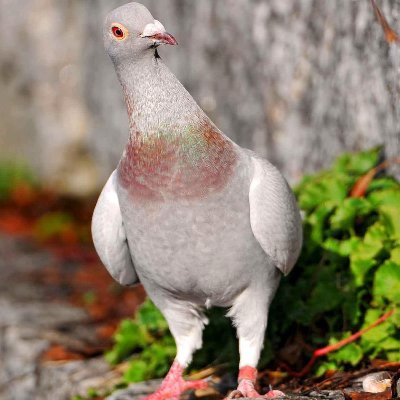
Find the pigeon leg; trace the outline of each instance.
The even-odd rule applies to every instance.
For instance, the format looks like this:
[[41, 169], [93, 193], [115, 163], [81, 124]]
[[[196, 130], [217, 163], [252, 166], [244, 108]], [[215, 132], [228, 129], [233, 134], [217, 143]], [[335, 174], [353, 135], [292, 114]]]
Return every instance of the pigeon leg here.
[[203, 380], [191, 380], [185, 381], [182, 376], [184, 370], [191, 360], [194, 351], [200, 348], [202, 344], [202, 332], [204, 325], [207, 321], [201, 311], [197, 307], [190, 303], [182, 303], [178, 305], [169, 303], [163, 303], [158, 305], [167, 320], [171, 332], [175, 340], [177, 347], [177, 354], [174, 362], [158, 390], [143, 400], [178, 400], [181, 394], [188, 390], [194, 390], [208, 387], [207, 381]]
[[271, 398], [285, 396], [281, 391], [270, 391], [264, 396], [258, 393], [255, 388], [257, 373], [256, 367], [258, 362], [263, 343], [265, 331], [267, 324], [269, 306], [280, 280], [280, 273], [274, 268], [269, 276], [265, 276], [266, 282], [259, 281], [252, 287], [242, 293], [235, 301], [228, 315], [232, 318], [237, 330], [239, 341], [240, 362], [239, 367], [238, 388], [229, 394], [228, 399], [239, 398], [243, 397], [250, 398], [259, 398], [264, 397]]

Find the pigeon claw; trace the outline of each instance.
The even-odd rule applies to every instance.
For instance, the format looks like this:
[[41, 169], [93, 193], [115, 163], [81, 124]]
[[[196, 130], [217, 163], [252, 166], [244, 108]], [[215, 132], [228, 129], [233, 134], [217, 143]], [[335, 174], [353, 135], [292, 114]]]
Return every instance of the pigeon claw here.
[[248, 379], [242, 379], [239, 384], [238, 388], [230, 393], [226, 399], [232, 400], [230, 399], [249, 398], [260, 399], [265, 398], [270, 399], [286, 397], [284, 393], [278, 390], [270, 390], [267, 394], [263, 395], [260, 394], [255, 390], [253, 381]]
[[270, 390], [263, 396], [270, 399], [278, 398], [282, 398], [286, 396], [285, 395], [282, 391], [276, 390]]
[[187, 390], [191, 390], [204, 389], [208, 387], [208, 384], [206, 380], [190, 380], [186, 381], [182, 378], [183, 368], [175, 361], [171, 367], [171, 368], [158, 390], [146, 397], [141, 400], [179, 400], [181, 394]]
[[241, 391], [237, 390], [233, 390], [227, 397], [227, 399], [231, 400], [232, 399], [237, 399], [245, 397]]
[[162, 385], [157, 391], [142, 399], [143, 400], [179, 400], [181, 394], [186, 391], [191, 390], [204, 389], [208, 387], [207, 381], [201, 380], [186, 381], [180, 378], [179, 382], [175, 382], [168, 385]]

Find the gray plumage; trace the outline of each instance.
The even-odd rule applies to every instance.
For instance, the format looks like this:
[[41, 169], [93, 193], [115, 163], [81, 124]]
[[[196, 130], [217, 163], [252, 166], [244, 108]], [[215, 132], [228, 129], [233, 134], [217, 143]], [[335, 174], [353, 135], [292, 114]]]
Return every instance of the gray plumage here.
[[[193, 352], [201, 346], [201, 333], [206, 320], [202, 309], [211, 306], [230, 307], [229, 315], [237, 328], [240, 345], [241, 365], [256, 366], [262, 346], [269, 306], [279, 283], [281, 275], [289, 273], [298, 257], [302, 240], [300, 216], [293, 194], [279, 171], [266, 160], [232, 142], [216, 128], [180, 83], [155, 54], [155, 49], [160, 43], [154, 38], [140, 36], [144, 29], [152, 33], [154, 19], [145, 7], [137, 3], [130, 3], [112, 12], [107, 16], [104, 27], [104, 40], [106, 49], [112, 60], [124, 91], [130, 122], [130, 139], [117, 170], [113, 172], [100, 197], [93, 215], [92, 230], [95, 247], [102, 261], [112, 276], [123, 285], [132, 285], [140, 280], [150, 297], [165, 316], [177, 344], [177, 361], [185, 367], [190, 361]], [[129, 34], [124, 40], [116, 40], [111, 30], [114, 23], [122, 24]], [[158, 153], [156, 146], [160, 143], [167, 143]], [[143, 158], [142, 154], [147, 152], [154, 158]]]

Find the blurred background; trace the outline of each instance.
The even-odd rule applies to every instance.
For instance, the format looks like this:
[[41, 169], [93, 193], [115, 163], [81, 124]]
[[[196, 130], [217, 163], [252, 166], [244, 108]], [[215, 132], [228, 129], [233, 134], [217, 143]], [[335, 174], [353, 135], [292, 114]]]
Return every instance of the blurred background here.
[[[283, 390], [298, 388], [290, 379], [290, 368], [301, 371], [315, 348], [337, 341], [400, 308], [400, 184], [385, 171], [400, 179], [399, 161], [379, 164], [384, 159], [392, 159], [400, 154], [400, 40], [394, 32], [382, 30], [371, 0], [141, 0], [177, 39], [180, 46], [159, 48], [160, 56], [220, 129], [238, 143], [266, 157], [280, 169], [292, 185], [297, 185], [305, 175], [313, 174], [297, 187], [296, 194], [304, 212], [305, 244], [298, 268], [283, 282], [274, 305], [261, 366], [273, 369], [262, 371], [262, 385], [288, 384]], [[7, 400], [105, 398], [115, 387], [164, 375], [176, 350], [164, 319], [146, 298], [142, 288], [126, 289], [113, 282], [95, 254], [91, 240], [90, 221], [98, 193], [117, 164], [128, 137], [128, 121], [120, 87], [112, 64], [103, 50], [102, 27], [105, 14], [126, 0], [0, 0], [0, 398]], [[372, 363], [374, 368], [380, 368], [382, 359], [391, 361], [396, 371], [400, 366], [400, 314], [359, 345], [355, 343], [318, 365], [317, 374]], [[203, 377], [214, 373], [237, 357], [237, 341], [228, 321], [217, 311], [217, 324], [205, 331], [205, 347], [195, 360], [194, 369], [213, 365]], [[393, 28], [400, 31], [400, 2], [395, 0], [375, 0]], [[215, 398], [220, 398], [235, 384], [232, 372]], [[134, 320], [123, 318], [131, 317], [142, 303]]]
[[[217, 125], [235, 141], [266, 156], [281, 169], [291, 182], [297, 181], [303, 174], [329, 165], [335, 156], [346, 150], [357, 150], [384, 143], [387, 155], [398, 154], [400, 129], [398, 93], [400, 56], [397, 47], [387, 43], [368, 0], [343, 0], [329, 1], [307, 0], [252, 0], [193, 1], [189, 0], [142, 0], [145, 4], [178, 40], [179, 46], [159, 50], [163, 59]], [[0, 39], [0, 106], [2, 121], [0, 128], [0, 158], [25, 161], [43, 181], [63, 192], [79, 195], [89, 194], [98, 190], [115, 167], [127, 138], [127, 119], [120, 88], [111, 64], [104, 52], [102, 41], [102, 20], [108, 11], [122, 4], [125, 0], [26, 0], [22, 2], [0, 0], [0, 17], [2, 33]], [[381, 0], [379, 5], [385, 15], [389, 15], [391, 24], [396, 26], [400, 17], [400, 3], [393, 0]]]

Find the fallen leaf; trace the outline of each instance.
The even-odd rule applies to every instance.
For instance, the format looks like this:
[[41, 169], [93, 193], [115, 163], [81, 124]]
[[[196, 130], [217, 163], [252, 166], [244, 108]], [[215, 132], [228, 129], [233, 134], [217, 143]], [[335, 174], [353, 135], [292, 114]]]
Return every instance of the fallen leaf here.
[[399, 36], [390, 26], [387, 20], [377, 5], [375, 1], [376, 0], [371, 0], [371, 2], [378, 20], [384, 32], [386, 41], [390, 44], [391, 43], [396, 42], [400, 42], [400, 40]]
[[57, 361], [78, 360], [82, 360], [84, 357], [80, 354], [71, 351], [60, 345], [52, 345], [49, 349], [44, 352], [41, 357], [42, 361]]
[[390, 389], [380, 393], [357, 392], [351, 392], [345, 393], [345, 398], [349, 400], [387, 400], [392, 398], [392, 394]]

